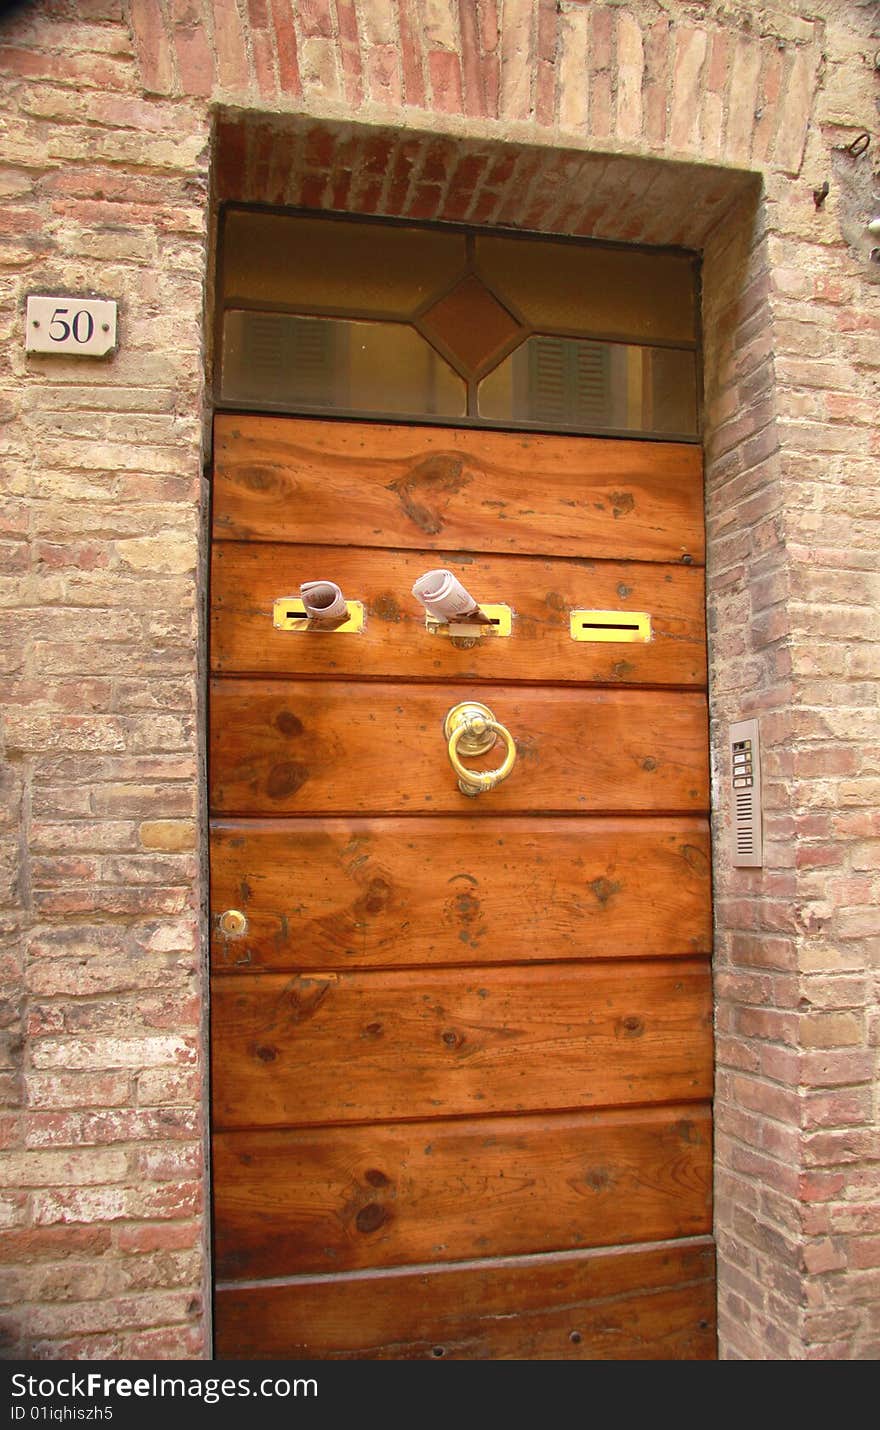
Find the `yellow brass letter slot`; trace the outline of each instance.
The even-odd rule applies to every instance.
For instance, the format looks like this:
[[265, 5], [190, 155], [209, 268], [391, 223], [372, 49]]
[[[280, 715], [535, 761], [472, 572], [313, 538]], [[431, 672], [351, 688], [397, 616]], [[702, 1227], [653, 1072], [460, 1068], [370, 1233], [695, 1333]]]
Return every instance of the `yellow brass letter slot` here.
[[637, 612], [577, 609], [570, 613], [570, 633], [573, 640], [579, 642], [633, 642], [648, 643], [652, 638], [650, 614]]
[[303, 600], [299, 597], [283, 597], [275, 600], [273, 608], [273, 624], [276, 629], [290, 631], [315, 631], [324, 634], [360, 633], [364, 626], [364, 607], [362, 602], [357, 600], [345, 600], [349, 619], [331, 631], [321, 630], [320, 625], [313, 625], [306, 616]]
[[512, 610], [508, 605], [480, 603], [479, 610], [486, 619], [481, 621], [470, 618], [454, 619], [448, 622], [439, 619], [429, 614], [425, 617], [426, 629], [429, 633], [457, 638], [461, 637], [472, 638], [490, 635], [501, 637], [510, 637], [512, 630]]

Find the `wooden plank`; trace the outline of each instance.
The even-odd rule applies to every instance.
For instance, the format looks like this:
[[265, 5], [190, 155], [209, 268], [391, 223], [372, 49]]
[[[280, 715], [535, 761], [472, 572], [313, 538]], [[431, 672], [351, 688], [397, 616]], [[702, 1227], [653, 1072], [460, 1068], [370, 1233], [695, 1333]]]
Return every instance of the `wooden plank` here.
[[[620, 684], [705, 685], [706, 674], [703, 568], [647, 563], [560, 561], [530, 558], [438, 556], [434, 553], [342, 548], [231, 542], [213, 544], [211, 667], [218, 673], [345, 675], [434, 679], [441, 677], [514, 681], [594, 681]], [[484, 638], [470, 651], [425, 631], [424, 611], [410, 591], [417, 577], [438, 564], [451, 567], [478, 600], [513, 606], [513, 636], [505, 639]], [[366, 621], [362, 634], [340, 637], [317, 632], [295, 633], [273, 628], [275, 598], [297, 595], [301, 581], [317, 576], [334, 580], [348, 597], [365, 603]], [[570, 634], [569, 613], [576, 608], [650, 613], [653, 638], [648, 642], [573, 642]]]
[[661, 1240], [711, 1231], [711, 1118], [708, 1106], [686, 1106], [546, 1117], [523, 1117], [311, 1130], [217, 1133], [213, 1141], [215, 1272], [220, 1279], [236, 1280], [546, 1251]]
[[[212, 806], [216, 813], [478, 812], [480, 816], [510, 811], [698, 812], [708, 809], [707, 710], [703, 693], [492, 686], [487, 703], [517, 741], [518, 761], [509, 778], [497, 789], [472, 801], [461, 793], [448, 759], [442, 721], [451, 705], [474, 696], [472, 683], [404, 686], [382, 683], [256, 681], [219, 678], [212, 682], [211, 744]], [[502, 755], [498, 749], [473, 761], [473, 769], [498, 767]]]
[[[310, 819], [213, 823], [211, 834], [212, 960], [215, 971], [345, 968], [433, 963], [488, 963], [604, 957], [624, 958], [707, 953], [712, 948], [709, 823], [702, 817], [605, 819], [512, 817], [488, 835], [485, 819], [466, 814], [419, 819]], [[244, 937], [226, 937], [215, 917], [231, 907], [243, 910], [249, 923]]]
[[215, 419], [214, 536], [220, 538], [451, 550], [665, 561], [703, 561], [702, 458], [698, 445], [256, 416], [219, 413]]
[[221, 1359], [285, 1359], [646, 1360], [715, 1359], [713, 1249], [708, 1239], [646, 1248], [519, 1258], [460, 1267], [409, 1270], [364, 1276], [304, 1278], [272, 1285], [219, 1286], [216, 1299], [216, 1355]]
[[212, 1020], [215, 1055], [213, 1071], [215, 1128], [284, 1126], [596, 1107], [707, 1099], [712, 1093], [712, 1005], [709, 967], [706, 961], [684, 960], [665, 963], [633, 962], [468, 969], [430, 969], [296, 975], [252, 974], [212, 979]]

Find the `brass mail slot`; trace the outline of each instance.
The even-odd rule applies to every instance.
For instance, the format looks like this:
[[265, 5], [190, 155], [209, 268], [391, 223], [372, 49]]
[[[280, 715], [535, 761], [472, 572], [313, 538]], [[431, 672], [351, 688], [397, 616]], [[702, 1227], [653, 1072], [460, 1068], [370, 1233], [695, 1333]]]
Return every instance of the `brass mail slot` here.
[[276, 599], [273, 606], [273, 625], [276, 629], [296, 632], [310, 630], [323, 634], [357, 633], [362, 631], [364, 626], [364, 604], [357, 600], [345, 600], [349, 619], [333, 630], [323, 631], [317, 626], [310, 627], [309, 619], [306, 615], [303, 600], [299, 597], [282, 597]]
[[570, 613], [570, 633], [573, 640], [580, 642], [633, 642], [648, 643], [652, 638], [650, 614], [637, 612], [577, 609]]
[[512, 630], [512, 610], [508, 605], [480, 603], [479, 609], [488, 620], [488, 623], [475, 621], [464, 618], [445, 622], [429, 614], [424, 618], [428, 633], [453, 637], [478, 637], [490, 635], [501, 637], [510, 637]]

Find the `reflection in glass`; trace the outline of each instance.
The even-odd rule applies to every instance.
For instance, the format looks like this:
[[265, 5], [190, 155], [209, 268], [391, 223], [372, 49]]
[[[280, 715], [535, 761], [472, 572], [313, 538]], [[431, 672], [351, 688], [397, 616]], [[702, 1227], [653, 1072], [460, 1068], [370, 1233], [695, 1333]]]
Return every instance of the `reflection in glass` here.
[[592, 431], [642, 432], [657, 435], [693, 436], [697, 434], [696, 361], [692, 351], [535, 335], [522, 344], [480, 383], [478, 393], [479, 416], [491, 421], [526, 422], [550, 428], [563, 427]]
[[308, 408], [391, 415], [461, 417], [467, 413], [466, 385], [414, 329], [405, 324], [302, 317], [237, 309], [225, 313], [220, 400], [263, 407]]

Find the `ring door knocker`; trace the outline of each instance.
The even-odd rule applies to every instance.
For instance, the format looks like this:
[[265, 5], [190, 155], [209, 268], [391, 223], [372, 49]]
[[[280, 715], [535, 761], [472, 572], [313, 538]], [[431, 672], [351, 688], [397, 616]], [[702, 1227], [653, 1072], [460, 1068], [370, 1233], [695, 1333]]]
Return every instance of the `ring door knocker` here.
[[[506, 727], [498, 722], [488, 707], [475, 701], [458, 703], [448, 711], [444, 723], [444, 734], [448, 744], [448, 754], [462, 794], [473, 797], [492, 790], [510, 775], [516, 761], [517, 754], [514, 739]], [[462, 756], [475, 756], [487, 753], [493, 748], [498, 738], [505, 744], [505, 757], [497, 769], [485, 772], [468, 769], [462, 762]]]

